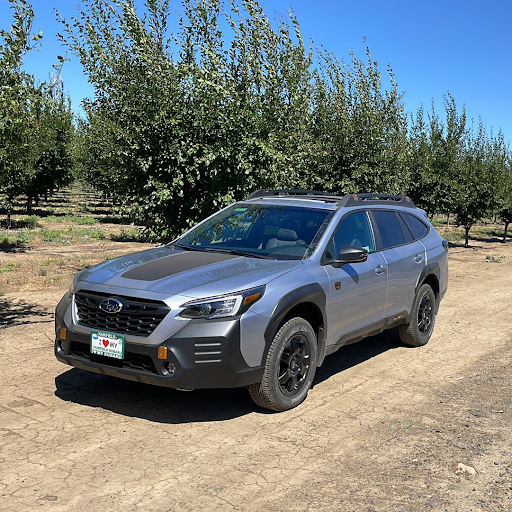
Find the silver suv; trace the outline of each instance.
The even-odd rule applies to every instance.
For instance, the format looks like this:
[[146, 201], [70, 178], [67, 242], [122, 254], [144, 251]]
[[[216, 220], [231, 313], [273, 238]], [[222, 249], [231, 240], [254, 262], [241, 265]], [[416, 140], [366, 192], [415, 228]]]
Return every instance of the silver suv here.
[[396, 326], [403, 343], [418, 347], [430, 341], [439, 304], [448, 287], [447, 244], [408, 197], [373, 194], [335, 196], [313, 191], [261, 190], [209, 217], [170, 244], [111, 260], [77, 274], [71, 287], [56, 308], [56, 332], [55, 355], [61, 362], [89, 371], [145, 383], [181, 389], [247, 387], [257, 405], [280, 412], [302, 403], [324, 358], [345, 345]]

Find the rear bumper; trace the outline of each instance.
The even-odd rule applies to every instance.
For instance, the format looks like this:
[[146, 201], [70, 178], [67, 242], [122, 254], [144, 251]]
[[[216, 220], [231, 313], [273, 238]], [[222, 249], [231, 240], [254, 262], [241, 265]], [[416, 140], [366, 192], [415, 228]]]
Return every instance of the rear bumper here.
[[[229, 388], [242, 387], [260, 381], [263, 375], [263, 367], [248, 367], [240, 352], [240, 322], [238, 318], [220, 321], [191, 321], [175, 335], [168, 338], [159, 345], [146, 345], [125, 341], [125, 358], [121, 360], [90, 354], [90, 335], [75, 331], [67, 325], [57, 313], [56, 318], [56, 329], [55, 356], [61, 362], [84, 370], [148, 384], [184, 389], [207, 388]], [[166, 359], [159, 359], [157, 350], [161, 347], [167, 347]], [[66, 329], [65, 340], [60, 337], [61, 327]]]

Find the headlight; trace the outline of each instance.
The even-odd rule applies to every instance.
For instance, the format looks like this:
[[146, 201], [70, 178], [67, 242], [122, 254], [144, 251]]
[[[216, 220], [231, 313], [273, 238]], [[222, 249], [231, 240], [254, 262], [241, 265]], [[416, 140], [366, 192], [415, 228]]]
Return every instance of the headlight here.
[[183, 318], [204, 318], [208, 319], [233, 316], [242, 314], [246, 311], [263, 296], [265, 289], [264, 285], [261, 287], [255, 288], [227, 295], [196, 300], [188, 302], [180, 306], [185, 309], [178, 315]]

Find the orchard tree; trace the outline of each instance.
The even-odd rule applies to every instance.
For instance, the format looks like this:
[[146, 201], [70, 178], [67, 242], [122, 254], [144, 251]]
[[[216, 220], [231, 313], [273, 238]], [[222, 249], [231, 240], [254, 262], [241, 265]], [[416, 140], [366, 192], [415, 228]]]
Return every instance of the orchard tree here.
[[503, 242], [506, 242], [509, 225], [512, 221], [512, 155], [509, 148], [505, 142], [503, 133], [500, 131], [497, 136], [492, 138], [490, 146], [492, 170], [496, 177], [498, 184], [496, 191], [497, 201], [497, 206], [494, 213], [504, 224], [504, 229]]
[[95, 99], [84, 103], [86, 115], [79, 129], [86, 178], [107, 195], [116, 195], [132, 213], [143, 219], [160, 238], [171, 238], [215, 210], [259, 188], [292, 188], [319, 187], [338, 192], [349, 189], [395, 192], [407, 189], [406, 120], [401, 99], [393, 80], [390, 91], [385, 93], [376, 64], [368, 54], [366, 63], [353, 57], [348, 68], [332, 59], [326, 59], [320, 71], [313, 68], [314, 56], [311, 46], [305, 45], [294, 12], [288, 13], [288, 19], [270, 22], [256, 0], [245, 0], [240, 7], [235, 0], [185, 0], [177, 34], [167, 40], [168, 0], [146, 0], [142, 15], [137, 13], [131, 0], [86, 0], [79, 15], [69, 22], [63, 21], [63, 39], [80, 59], [90, 82], [95, 86]]
[[36, 87], [32, 76], [21, 70], [23, 59], [26, 53], [37, 48], [43, 33], [31, 34], [34, 15], [31, 5], [25, 0], [9, 0], [13, 14], [13, 23], [9, 30], [0, 30], [0, 82], [2, 86], [0, 90], [0, 201], [7, 209], [7, 226], [10, 227], [10, 216], [15, 197], [22, 192], [32, 177], [39, 150], [38, 123], [34, 114], [43, 100], [40, 87]]
[[392, 70], [388, 68], [390, 90], [385, 90], [377, 62], [372, 59], [369, 48], [366, 46], [366, 61], [360, 60], [351, 52], [349, 62], [339, 62], [335, 56], [326, 52], [322, 53], [314, 91], [315, 103], [313, 131], [315, 140], [320, 142], [315, 149], [318, 155], [316, 163], [318, 173], [316, 187], [339, 193], [369, 191], [388, 193], [404, 193], [409, 187], [409, 164], [407, 160], [407, 118], [401, 96], [395, 82]]
[[441, 119], [437, 113], [433, 102], [426, 120], [423, 105], [419, 108], [412, 121], [410, 139], [410, 163], [412, 171], [410, 194], [416, 204], [426, 210], [427, 214], [431, 219], [434, 214], [450, 214], [458, 200], [459, 189], [458, 184], [459, 178], [464, 162], [466, 138], [467, 134], [465, 109], [459, 112], [454, 98], [448, 92], [444, 98], [445, 121]]
[[453, 210], [457, 224], [464, 227], [465, 233], [465, 247], [469, 246], [469, 232], [471, 228], [477, 221], [494, 212], [498, 206], [499, 202], [498, 192], [500, 184], [500, 176], [496, 169], [489, 137], [487, 135], [481, 119], [477, 127], [473, 127], [468, 133], [464, 150], [464, 155], [461, 168], [457, 178], [456, 187], [458, 192], [456, 196], [457, 200]]
[[39, 195], [46, 195], [54, 189], [69, 184], [73, 177], [72, 170], [73, 165], [72, 150], [72, 144], [74, 128], [70, 100], [64, 93], [60, 75], [56, 74], [48, 85], [44, 84], [41, 88], [43, 99], [34, 115], [37, 121], [39, 138], [39, 152], [33, 166], [33, 171], [30, 178], [27, 182], [24, 191], [27, 196], [27, 214], [31, 216], [32, 199], [38, 200]]

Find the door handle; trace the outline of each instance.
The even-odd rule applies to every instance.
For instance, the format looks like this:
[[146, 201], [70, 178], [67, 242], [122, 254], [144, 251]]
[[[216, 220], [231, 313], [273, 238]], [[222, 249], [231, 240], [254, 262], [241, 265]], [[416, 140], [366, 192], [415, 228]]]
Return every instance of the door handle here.
[[417, 263], [421, 262], [423, 259], [423, 254], [420, 253], [418, 254], [414, 257], [414, 261]]
[[375, 271], [378, 275], [382, 275], [387, 269], [388, 268], [384, 265], [379, 264], [375, 269]]

